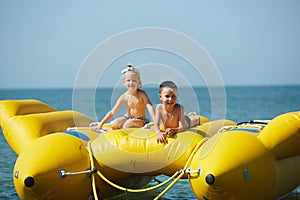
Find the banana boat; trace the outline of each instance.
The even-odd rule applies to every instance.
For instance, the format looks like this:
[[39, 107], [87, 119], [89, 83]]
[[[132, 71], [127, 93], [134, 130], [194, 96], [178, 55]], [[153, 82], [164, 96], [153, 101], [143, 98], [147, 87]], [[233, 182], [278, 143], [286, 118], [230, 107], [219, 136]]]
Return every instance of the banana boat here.
[[270, 199], [276, 199], [288, 193], [300, 185], [300, 112], [291, 112], [276, 117], [268, 123], [266, 122], [255, 122], [255, 121], [222, 128], [220, 133], [213, 136], [203, 144], [199, 150], [193, 158], [191, 166], [192, 169], [200, 169], [199, 173], [190, 175], [189, 181], [196, 196], [200, 199], [261, 199], [265, 200]]
[[[131, 128], [116, 130], [99, 134], [87, 127], [93, 120], [81, 113], [74, 111], [58, 111], [48, 105], [36, 100], [2, 100], [0, 104], [0, 124], [7, 142], [18, 155], [14, 168], [13, 177], [15, 187], [20, 199], [89, 199], [92, 195], [94, 199], [111, 197], [123, 191], [128, 192], [142, 192], [158, 188], [169, 183], [169, 186], [155, 198], [159, 198], [181, 178], [188, 178], [193, 191], [198, 199], [274, 199], [289, 192], [300, 184], [300, 175], [297, 169], [300, 167], [300, 140], [299, 136], [300, 128], [300, 112], [289, 113], [279, 116], [268, 123], [261, 122], [237, 124], [230, 120], [222, 120], [210, 121], [206, 118], [201, 116], [201, 125], [177, 134], [174, 138], [167, 138], [169, 144], [157, 144], [155, 131], [148, 128]], [[170, 176], [168, 180], [155, 186], [147, 187], [148, 183], [156, 176], [162, 174]]]

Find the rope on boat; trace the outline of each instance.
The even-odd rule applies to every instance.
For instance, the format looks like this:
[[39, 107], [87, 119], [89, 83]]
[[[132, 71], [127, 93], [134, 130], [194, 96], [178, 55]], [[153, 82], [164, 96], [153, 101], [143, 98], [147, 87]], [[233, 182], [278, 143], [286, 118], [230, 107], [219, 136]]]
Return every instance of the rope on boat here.
[[237, 125], [233, 125], [225, 126], [218, 130], [217, 133], [218, 134], [229, 131], [234, 130], [250, 130], [252, 129], [257, 131], [255, 132], [257, 132], [261, 131], [264, 127], [265, 126], [261, 126], [253, 124], [248, 124], [241, 126]]
[[90, 172], [93, 172], [91, 173], [92, 183], [93, 193], [95, 200], [98, 200], [97, 191], [95, 181], [95, 173], [103, 180], [110, 185], [122, 191], [127, 192], [137, 193], [144, 192], [156, 189], [163, 186], [168, 183], [173, 179], [175, 178], [176, 179], [162, 191], [155, 199], [156, 200], [163, 196], [173, 185], [177, 183], [188, 170], [187, 169], [189, 164], [197, 151], [207, 139], [208, 138], [203, 138], [196, 146], [193, 150], [188, 159], [184, 167], [185, 168], [178, 171], [177, 171], [170, 177], [166, 180], [165, 181], [153, 186], [147, 188], [139, 189], [132, 189], [123, 187], [118, 185], [114, 183], [108, 179], [98, 170], [94, 167], [93, 155], [90, 142], [88, 142], [88, 150], [91, 164], [91, 168]]
[[[91, 175], [92, 182], [92, 186], [94, 198], [96, 200], [98, 200], [97, 192], [96, 187], [95, 179], [95, 175], [93, 172]], [[89, 157], [91, 165], [91, 169], [96, 169], [94, 168], [93, 153], [92, 155], [90, 140], [88, 143], [88, 149]]]
[[149, 191], [160, 187], [168, 183], [169, 182], [179, 174], [179, 172], [178, 171], [174, 173], [174, 175], [165, 181], [161, 183], [147, 188], [139, 189], [132, 189], [123, 187], [116, 184], [107, 179], [98, 169], [97, 173], [103, 180], [112, 186], [116, 188], [125, 192], [128, 192], [137, 193]]
[[[93, 127], [97, 126], [100, 123], [98, 122], [93, 122], [89, 124], [89, 126], [69, 127], [65, 130], [68, 131], [84, 130], [89, 130], [89, 129], [93, 130]], [[140, 128], [143, 129], [149, 129], [155, 124], [152, 122], [148, 122], [150, 123], [146, 123], [143, 127]], [[102, 133], [107, 132], [102, 128], [100, 128], [96, 131], [94, 132]]]
[[[120, 190], [127, 192], [134, 192], [132, 193], [144, 192], [152, 190], [160, 187], [168, 183], [169, 182], [179, 174], [179, 171], [176, 171], [173, 176], [172, 176], [168, 179], [167, 180], [156, 185], [152, 186], [148, 188], [138, 189], [132, 189], [123, 187], [116, 184], [106, 178], [99, 170], [94, 170], [96, 169], [94, 168], [93, 155], [91, 150], [90, 141], [88, 144], [88, 149], [90, 157], [91, 163], [91, 167], [93, 170], [92, 171], [97, 173], [99, 176], [101, 178], [107, 183], [112, 186]], [[93, 187], [94, 196], [95, 195], [97, 195], [96, 188]], [[92, 173], [92, 180], [94, 176], [94, 173]], [[92, 182], [94, 182], [93, 179]]]
[[167, 187], [158, 195], [153, 199], [156, 200], [157, 200], [163, 196], [167, 191], [171, 189], [171, 187], [177, 183], [182, 177], [185, 173], [185, 172], [187, 169], [189, 165], [189, 164], [196, 153], [197, 151], [207, 139], [208, 138], [203, 138], [197, 145], [193, 150], [188, 159], [185, 165], [183, 170], [180, 170], [180, 175]]
[[[75, 127], [77, 126], [73, 127], [69, 127], [65, 130], [67, 131], [82, 130], [92, 129], [93, 127], [98, 125], [100, 123], [98, 122], [93, 122], [88, 125], [90, 126], [85, 126]], [[100, 130], [101, 131], [103, 131], [102, 127]]]
[[[90, 126], [86, 126], [88, 127], [69, 127], [65, 130], [67, 131], [71, 131], [84, 130], [88, 130], [94, 128]], [[101, 128], [100, 128], [94, 132], [100, 133], [104, 133], [105, 131]]]

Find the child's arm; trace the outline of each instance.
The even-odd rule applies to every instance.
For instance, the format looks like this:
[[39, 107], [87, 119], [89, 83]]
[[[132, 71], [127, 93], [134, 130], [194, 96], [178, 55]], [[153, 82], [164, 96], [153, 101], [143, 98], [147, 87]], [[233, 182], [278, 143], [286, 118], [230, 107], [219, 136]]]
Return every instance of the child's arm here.
[[121, 95], [115, 105], [105, 116], [95, 128], [92, 129], [95, 131], [99, 129], [116, 114], [122, 105], [123, 103], [124, 95]]
[[160, 104], [156, 106], [154, 122], [154, 130], [157, 135], [157, 142], [160, 143], [165, 143], [166, 145], [167, 141], [165, 137], [165, 133], [160, 130], [161, 112], [160, 114], [161, 110], [161, 104]]
[[147, 94], [145, 92], [144, 95], [145, 93], [144, 97], [144, 101], [146, 105], [148, 111], [151, 117], [153, 122], [154, 122], [155, 116], [155, 112], [151, 102]]
[[146, 105], [148, 112], [149, 112], [153, 122], [155, 118], [155, 112], [153, 107], [151, 103]]

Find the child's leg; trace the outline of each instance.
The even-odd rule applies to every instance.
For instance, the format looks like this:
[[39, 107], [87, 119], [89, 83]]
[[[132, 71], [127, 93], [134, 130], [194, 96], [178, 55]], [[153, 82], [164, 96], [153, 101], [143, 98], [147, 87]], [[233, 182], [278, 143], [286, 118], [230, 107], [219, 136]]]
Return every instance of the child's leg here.
[[122, 128], [124, 124], [128, 119], [127, 117], [121, 117], [117, 118], [111, 122], [111, 125], [112, 129], [118, 129]]
[[128, 119], [124, 122], [123, 127], [123, 128], [136, 127], [143, 127], [145, 124], [145, 120], [137, 119]]
[[188, 125], [189, 128], [194, 127], [198, 125], [200, 125], [200, 116], [193, 112], [192, 112], [187, 115], [185, 115], [185, 120]]
[[194, 118], [190, 118], [190, 127], [194, 127], [200, 125], [200, 117], [192, 117]]

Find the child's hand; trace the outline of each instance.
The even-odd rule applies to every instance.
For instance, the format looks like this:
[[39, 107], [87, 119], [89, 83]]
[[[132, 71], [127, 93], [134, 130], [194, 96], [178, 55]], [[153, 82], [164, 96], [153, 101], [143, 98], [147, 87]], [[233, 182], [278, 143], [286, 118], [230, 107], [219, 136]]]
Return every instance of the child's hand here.
[[168, 128], [167, 127], [165, 134], [169, 137], [173, 137], [177, 132], [177, 130], [176, 129]]
[[92, 130], [97, 132], [101, 127], [99, 123], [97, 126], [92, 126], [91, 128]]
[[168, 143], [166, 139], [165, 134], [164, 132], [161, 132], [157, 134], [157, 143], [162, 143], [167, 144]]

